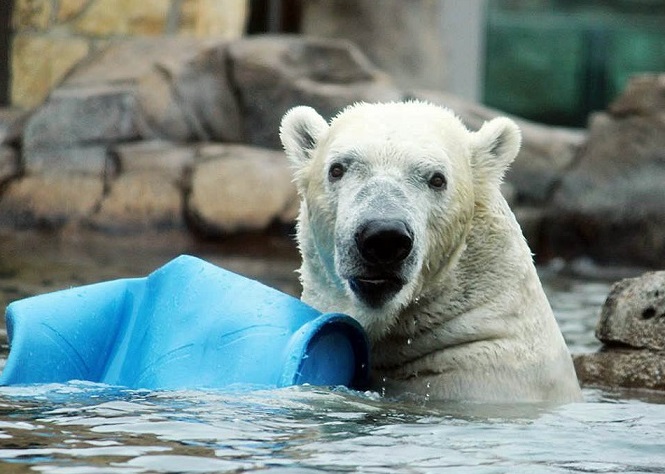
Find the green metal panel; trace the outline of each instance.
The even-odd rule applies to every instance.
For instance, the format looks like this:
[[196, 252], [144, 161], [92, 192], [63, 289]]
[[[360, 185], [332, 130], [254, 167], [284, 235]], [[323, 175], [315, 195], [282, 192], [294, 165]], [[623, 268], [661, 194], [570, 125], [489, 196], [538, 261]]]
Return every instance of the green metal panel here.
[[[644, 15], [644, 2], [620, 2], [615, 5], [611, 2], [527, 1], [505, 1], [495, 0], [489, 2], [488, 15], [484, 100], [487, 105], [534, 120], [552, 124], [583, 126], [590, 112], [605, 108], [623, 88], [631, 75], [641, 72], [665, 72], [665, 2], [660, 2], [661, 9], [652, 5], [653, 15]], [[631, 4], [634, 11], [640, 14], [631, 13]]]

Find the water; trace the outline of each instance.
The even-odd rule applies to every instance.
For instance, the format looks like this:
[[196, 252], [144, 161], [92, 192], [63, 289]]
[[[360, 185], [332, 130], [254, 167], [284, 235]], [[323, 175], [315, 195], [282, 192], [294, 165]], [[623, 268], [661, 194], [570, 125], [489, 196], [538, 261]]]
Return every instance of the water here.
[[[80, 382], [64, 384], [0, 388], [0, 473], [44, 472], [49, 473], [248, 472], [302, 473], [333, 472], [404, 473], [470, 472], [475, 473], [564, 473], [665, 472], [665, 397], [657, 393], [585, 390], [586, 403], [554, 407], [531, 405], [498, 405], [436, 402], [428, 399], [387, 400], [378, 393], [304, 387], [246, 392], [212, 391], [144, 391]], [[0, 238], [0, 297], [6, 302], [31, 294], [113, 278], [144, 275], [181, 252], [196, 254], [225, 267], [262, 280], [291, 294], [299, 291], [294, 271], [299, 259], [291, 244], [279, 238], [251, 242], [246, 239], [217, 245], [168, 240], [119, 243], [102, 239], [70, 243], [30, 235]], [[540, 270], [555, 311], [573, 353], [596, 350], [593, 332], [599, 308], [609, 289], [608, 272], [595, 273], [583, 268], [584, 278], [566, 273], [566, 269], [553, 266]]]

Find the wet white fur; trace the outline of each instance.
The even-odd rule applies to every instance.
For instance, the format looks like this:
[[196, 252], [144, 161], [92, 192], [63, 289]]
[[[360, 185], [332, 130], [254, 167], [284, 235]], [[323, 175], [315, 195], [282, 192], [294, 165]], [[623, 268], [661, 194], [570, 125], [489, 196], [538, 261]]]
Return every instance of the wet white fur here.
[[[377, 390], [384, 387], [388, 394], [414, 393], [440, 399], [504, 401], [577, 401], [581, 397], [571, 358], [544, 293], [518, 223], [498, 189], [503, 175], [519, 151], [521, 136], [516, 124], [505, 117], [489, 121], [477, 132], [469, 132], [449, 110], [421, 102], [377, 104], [358, 104], [344, 110], [329, 123], [310, 107], [295, 107], [284, 116], [280, 131], [282, 142], [292, 165], [301, 200], [297, 237], [303, 260], [300, 270], [304, 301], [324, 312], [344, 312], [354, 317], [367, 329], [372, 345], [372, 368]], [[352, 260], [353, 231], [361, 221], [385, 214], [398, 213], [414, 227], [414, 250], [403, 271], [409, 283], [383, 307], [373, 310], [357, 300], [346, 280], [356, 264]], [[330, 163], [342, 157], [353, 165], [336, 184], [327, 178]], [[426, 185], [428, 176], [437, 169], [449, 179], [446, 191], [434, 191]]]

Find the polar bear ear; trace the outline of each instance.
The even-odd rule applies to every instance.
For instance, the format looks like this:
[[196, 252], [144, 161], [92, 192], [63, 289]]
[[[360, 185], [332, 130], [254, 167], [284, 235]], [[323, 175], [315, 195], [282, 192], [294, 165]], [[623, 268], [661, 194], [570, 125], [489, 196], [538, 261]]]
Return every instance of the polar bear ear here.
[[500, 181], [509, 166], [517, 156], [521, 145], [521, 132], [515, 122], [505, 117], [499, 117], [484, 123], [480, 130], [474, 133], [473, 140], [472, 163], [476, 176], [481, 175], [491, 180]]
[[329, 127], [325, 120], [313, 108], [304, 106], [298, 106], [288, 111], [282, 119], [280, 129], [280, 139], [288, 157], [294, 166], [298, 167], [311, 158], [311, 153], [325, 134]]

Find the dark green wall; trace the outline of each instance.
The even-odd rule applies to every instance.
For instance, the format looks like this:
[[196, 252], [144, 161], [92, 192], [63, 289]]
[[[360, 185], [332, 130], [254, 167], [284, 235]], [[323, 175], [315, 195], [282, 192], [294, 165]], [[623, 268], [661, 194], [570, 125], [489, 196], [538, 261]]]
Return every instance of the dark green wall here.
[[[665, 1], [603, 1], [489, 0], [484, 98], [486, 104], [524, 117], [546, 123], [573, 126], [584, 126], [589, 112], [602, 109], [621, 91], [632, 74], [640, 72], [665, 72]], [[649, 15], [645, 14], [645, 3], [650, 3]]]

